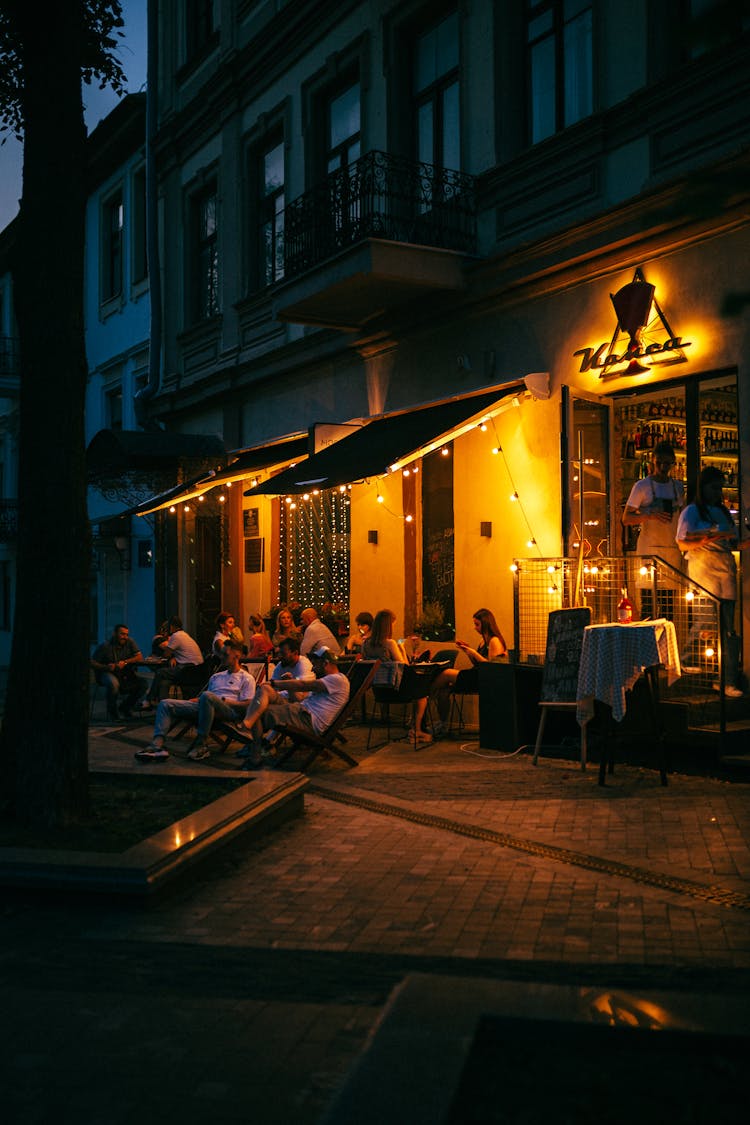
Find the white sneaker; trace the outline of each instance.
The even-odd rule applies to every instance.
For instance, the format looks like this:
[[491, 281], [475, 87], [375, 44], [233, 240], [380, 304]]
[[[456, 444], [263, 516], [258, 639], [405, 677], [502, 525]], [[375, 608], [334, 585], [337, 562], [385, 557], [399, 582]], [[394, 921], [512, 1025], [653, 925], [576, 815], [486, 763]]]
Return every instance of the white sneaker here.
[[[739, 688], [733, 685], [725, 685], [724, 690], [724, 696], [728, 698], [741, 698], [744, 696], [744, 692]], [[712, 689], [717, 692], [720, 692], [720, 682], [716, 682], [712, 684]]]

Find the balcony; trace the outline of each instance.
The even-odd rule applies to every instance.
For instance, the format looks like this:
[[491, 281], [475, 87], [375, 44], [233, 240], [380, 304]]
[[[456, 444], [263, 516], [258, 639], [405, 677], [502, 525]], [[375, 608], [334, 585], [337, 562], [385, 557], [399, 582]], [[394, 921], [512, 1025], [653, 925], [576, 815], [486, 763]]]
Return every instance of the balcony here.
[[407, 300], [441, 291], [457, 291], [464, 287], [463, 267], [466, 256], [476, 253], [476, 221], [474, 179], [467, 174], [372, 151], [335, 173], [287, 206], [284, 213], [284, 281], [274, 293], [274, 315], [282, 320], [352, 331]]

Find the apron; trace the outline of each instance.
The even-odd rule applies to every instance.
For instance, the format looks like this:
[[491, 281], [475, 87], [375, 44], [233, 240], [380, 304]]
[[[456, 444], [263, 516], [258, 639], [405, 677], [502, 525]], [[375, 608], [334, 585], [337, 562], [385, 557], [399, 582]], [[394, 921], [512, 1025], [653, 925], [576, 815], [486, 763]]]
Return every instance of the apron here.
[[[680, 510], [680, 497], [674, 480], [670, 478], [672, 489], [672, 516], [669, 524], [648, 521], [641, 526], [637, 544], [636, 553], [641, 556], [656, 555], [678, 571], [683, 571], [683, 559], [675, 540]], [[668, 571], [661, 569], [658, 576], [660, 588], [673, 589], [677, 587], [677, 583]], [[651, 503], [644, 508], [646, 512], [661, 510], [661, 497], [657, 497], [653, 481], [649, 476], [648, 480], [651, 490]], [[650, 588], [651, 582], [647, 576], [639, 577], [637, 582], [638, 588]]]

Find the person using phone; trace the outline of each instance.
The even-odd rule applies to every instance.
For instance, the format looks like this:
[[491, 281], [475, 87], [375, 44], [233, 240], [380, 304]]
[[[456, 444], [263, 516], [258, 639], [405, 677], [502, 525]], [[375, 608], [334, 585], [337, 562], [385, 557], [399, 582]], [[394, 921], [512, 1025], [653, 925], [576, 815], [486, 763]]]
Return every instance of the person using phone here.
[[653, 607], [650, 576], [642, 580], [641, 601], [642, 617], [662, 616], [672, 618], [677, 579], [670, 570], [683, 571], [682, 555], [675, 541], [678, 518], [685, 501], [683, 482], [671, 476], [676, 461], [673, 446], [667, 442], [661, 442], [653, 448], [649, 476], [635, 482], [628, 497], [622, 519], [623, 525], [640, 527], [635, 554], [642, 556], [655, 556], [670, 565], [660, 567], [657, 573], [658, 605]]
[[373, 623], [373, 615], [365, 610], [356, 615], [354, 628], [345, 643], [345, 651], [354, 654], [361, 652], [364, 641], [371, 635]]

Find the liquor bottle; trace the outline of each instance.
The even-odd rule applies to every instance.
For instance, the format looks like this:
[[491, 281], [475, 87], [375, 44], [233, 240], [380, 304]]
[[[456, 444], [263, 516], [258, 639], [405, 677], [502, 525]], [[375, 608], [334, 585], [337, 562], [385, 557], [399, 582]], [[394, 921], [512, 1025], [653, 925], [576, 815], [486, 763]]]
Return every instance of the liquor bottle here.
[[633, 617], [633, 606], [627, 595], [627, 586], [621, 588], [621, 598], [617, 606], [617, 616], [619, 624], [625, 624], [632, 623]]

